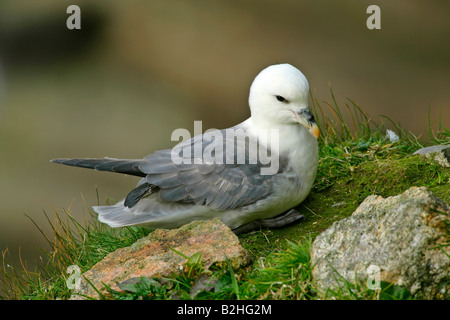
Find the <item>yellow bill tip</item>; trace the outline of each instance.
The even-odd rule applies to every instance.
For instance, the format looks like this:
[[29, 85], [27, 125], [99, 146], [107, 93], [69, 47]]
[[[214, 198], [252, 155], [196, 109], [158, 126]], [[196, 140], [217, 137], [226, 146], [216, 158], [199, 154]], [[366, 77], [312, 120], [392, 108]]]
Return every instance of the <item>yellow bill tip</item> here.
[[313, 136], [317, 139], [318, 139], [320, 135], [320, 131], [317, 125], [315, 124], [311, 127], [310, 131]]

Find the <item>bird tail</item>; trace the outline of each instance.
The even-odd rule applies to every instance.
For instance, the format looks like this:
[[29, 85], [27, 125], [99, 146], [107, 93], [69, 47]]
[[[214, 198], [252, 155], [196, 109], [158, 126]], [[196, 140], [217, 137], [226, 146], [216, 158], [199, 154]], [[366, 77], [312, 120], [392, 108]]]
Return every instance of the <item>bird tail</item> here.
[[143, 177], [147, 175], [141, 171], [139, 167], [143, 160], [127, 159], [104, 158], [96, 159], [89, 158], [83, 159], [59, 159], [54, 159], [49, 162], [56, 163], [78, 167], [93, 169], [100, 171], [105, 171], [114, 172]]

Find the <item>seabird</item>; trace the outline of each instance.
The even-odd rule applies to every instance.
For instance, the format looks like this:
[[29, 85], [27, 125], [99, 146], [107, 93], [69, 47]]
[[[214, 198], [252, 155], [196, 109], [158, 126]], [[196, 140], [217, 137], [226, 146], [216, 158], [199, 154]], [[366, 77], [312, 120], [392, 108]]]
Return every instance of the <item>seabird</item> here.
[[[288, 63], [268, 66], [258, 74], [251, 85], [249, 99], [251, 117], [234, 127], [222, 130], [209, 131], [177, 144], [174, 148], [157, 151], [141, 159], [117, 159], [113, 158], [91, 159], [54, 159], [50, 162], [73, 166], [120, 173], [142, 177], [136, 188], [129, 193], [125, 199], [111, 206], [94, 206], [93, 210], [98, 213], [98, 219], [112, 227], [139, 225], [152, 229], [161, 228], [175, 228], [195, 220], [203, 220], [218, 217], [237, 234], [259, 227], [279, 227], [305, 218], [293, 208], [300, 204], [308, 195], [315, 179], [318, 163], [318, 143], [319, 129], [308, 107], [309, 84], [302, 72]], [[206, 154], [210, 155], [209, 160], [201, 157]]]

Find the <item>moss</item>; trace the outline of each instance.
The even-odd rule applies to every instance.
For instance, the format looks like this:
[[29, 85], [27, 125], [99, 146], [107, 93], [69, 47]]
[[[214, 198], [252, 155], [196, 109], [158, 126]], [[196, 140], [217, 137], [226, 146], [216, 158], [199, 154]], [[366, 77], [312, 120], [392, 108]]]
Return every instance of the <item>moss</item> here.
[[[286, 240], [297, 241], [303, 237], [314, 237], [325, 230], [334, 222], [350, 216], [367, 196], [374, 194], [386, 197], [393, 196], [403, 192], [413, 186], [426, 186], [439, 198], [448, 203], [450, 199], [450, 170], [429, 159], [420, 156], [388, 157], [375, 157], [371, 160], [362, 162], [355, 166], [350, 165], [341, 165], [341, 161], [336, 160], [340, 165], [333, 174], [335, 178], [335, 182], [324, 187], [316, 185], [308, 197], [297, 209], [307, 217], [306, 221], [280, 229], [262, 230], [239, 236], [243, 245], [254, 257], [262, 257], [279, 248], [286, 250]], [[318, 177], [325, 177], [330, 167], [322, 164], [319, 168]]]
[[437, 196], [448, 202], [450, 194], [449, 182], [450, 176], [450, 171], [433, 161], [423, 157], [417, 156], [410, 156], [400, 159], [392, 160], [390, 159], [378, 160], [362, 163], [351, 178], [346, 181], [340, 181], [339, 184], [343, 187], [346, 185], [360, 195], [361, 200], [371, 194], [376, 194], [385, 197], [392, 196], [403, 192], [413, 186], [426, 186]]

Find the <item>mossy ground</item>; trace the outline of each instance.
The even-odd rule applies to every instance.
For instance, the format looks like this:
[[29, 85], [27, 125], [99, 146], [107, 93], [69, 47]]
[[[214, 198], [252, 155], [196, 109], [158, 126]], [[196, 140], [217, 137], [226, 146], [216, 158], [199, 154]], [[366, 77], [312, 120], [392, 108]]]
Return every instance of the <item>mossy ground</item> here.
[[[197, 299], [313, 299], [319, 296], [310, 275], [309, 248], [312, 240], [334, 222], [349, 216], [368, 195], [375, 194], [385, 197], [396, 195], [413, 186], [427, 186], [438, 198], [450, 203], [450, 170], [425, 157], [413, 156], [413, 152], [424, 145], [418, 138], [396, 126], [400, 139], [394, 143], [386, 138], [386, 130], [382, 125], [373, 127], [369, 118], [356, 104], [349, 100], [352, 107], [353, 131], [344, 121], [332, 94], [334, 105], [327, 104], [335, 119], [328, 117], [318, 102], [313, 99], [313, 104], [322, 134], [319, 143], [320, 160], [315, 184], [309, 196], [297, 209], [307, 217], [305, 221], [278, 229], [263, 229], [238, 236], [241, 243], [254, 257], [254, 264], [246, 270], [234, 271], [228, 268], [216, 271], [210, 278], [214, 278], [216, 291], [197, 295]], [[148, 231], [138, 227], [112, 229], [98, 223], [94, 216], [83, 225], [76, 221], [69, 215], [64, 220], [58, 213], [56, 223], [49, 221], [55, 233], [50, 236], [44, 234], [52, 249], [47, 252], [48, 262], [33, 272], [7, 269], [5, 259], [0, 267], [0, 281], [4, 288], [0, 295], [0, 299], [43, 299], [68, 298], [71, 293], [66, 284], [68, 265], [78, 265], [83, 273], [109, 253], [121, 247], [129, 246], [141, 237], [147, 235]], [[203, 279], [200, 262], [193, 272], [170, 280], [163, 283], [145, 280], [129, 288], [125, 294], [113, 292], [111, 297], [118, 299], [151, 298], [165, 299], [175, 297], [190, 298], [189, 291]], [[384, 297], [364, 288], [350, 285], [333, 295], [335, 299], [370, 299]], [[450, 144], [450, 132], [440, 125], [437, 134], [430, 134], [431, 141], [426, 144]], [[401, 290], [394, 287], [397, 298], [409, 297]], [[383, 293], [389, 293], [389, 285]]]
[[[374, 194], [384, 197], [394, 196], [403, 192], [413, 186], [426, 186], [438, 197], [448, 203], [450, 199], [450, 169], [443, 167], [434, 161], [421, 156], [406, 154], [400, 156], [392, 152], [396, 145], [387, 143], [383, 145], [376, 144], [369, 146], [366, 151], [352, 151], [352, 156], [366, 157], [364, 161], [354, 165], [344, 156], [347, 161], [337, 158], [331, 159], [341, 167], [332, 173], [333, 167], [326, 163], [323, 157], [319, 166], [317, 183], [308, 197], [297, 209], [307, 217], [305, 221], [281, 229], [263, 230], [246, 234], [241, 236], [241, 242], [254, 256], [262, 256], [286, 243], [283, 239], [294, 241], [304, 236], [314, 237], [325, 230], [334, 222], [342, 219], [352, 214], [363, 200], [368, 196]], [[383, 150], [379, 156], [375, 150]]]

